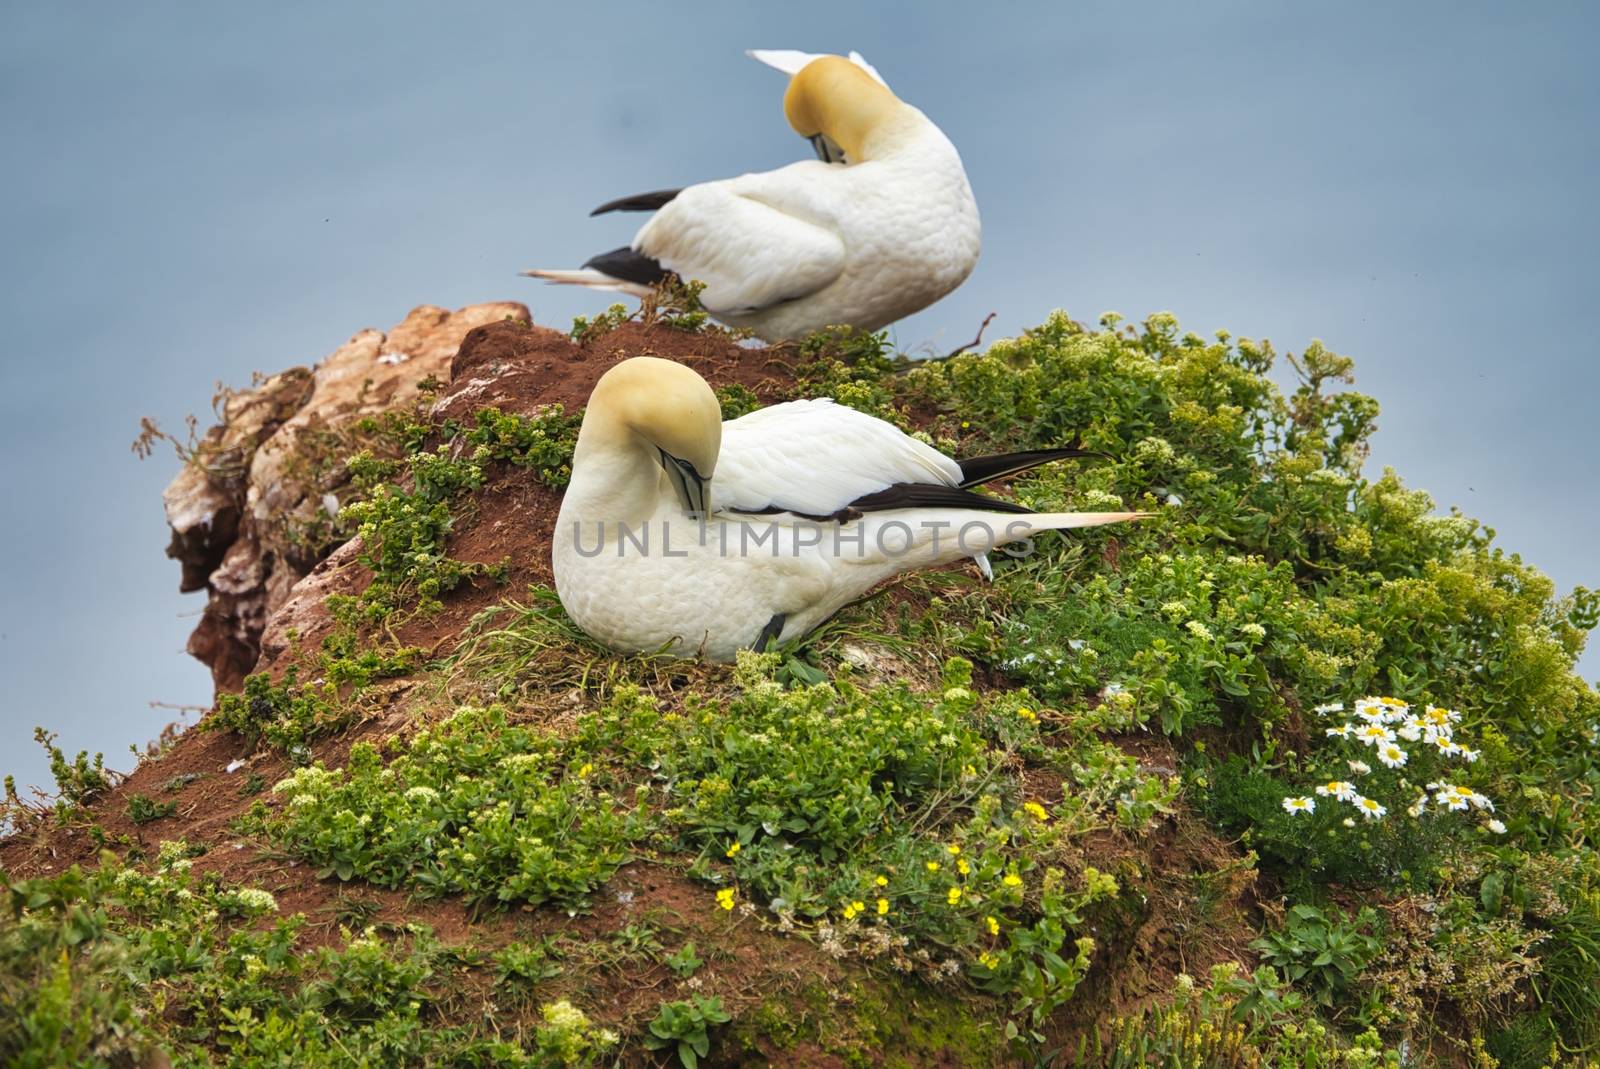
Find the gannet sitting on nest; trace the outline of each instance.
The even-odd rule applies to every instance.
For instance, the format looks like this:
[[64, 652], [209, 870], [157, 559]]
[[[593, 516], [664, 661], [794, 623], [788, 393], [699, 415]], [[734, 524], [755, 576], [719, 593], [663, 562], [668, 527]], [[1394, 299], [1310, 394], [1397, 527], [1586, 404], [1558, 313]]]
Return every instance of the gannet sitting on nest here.
[[864, 59], [783, 51], [753, 51], [750, 55], [792, 75], [783, 105], [790, 125], [814, 144], [821, 160], [799, 162], [777, 170], [623, 198], [600, 206], [592, 215], [615, 210], [655, 210], [629, 246], [593, 257], [581, 270], [532, 270], [529, 276], [643, 296], [669, 272], [706, 283], [701, 303], [718, 321], [751, 330], [766, 341], [788, 340], [834, 324], [874, 331], [936, 302], [967, 278], [980, 255], [980, 227], [977, 208], [958, 153], [946, 136], [919, 110], [899, 100]]
[[817, 400], [779, 405], [724, 424], [717, 399], [702, 377], [685, 366], [657, 358], [640, 357], [620, 362], [598, 381], [586, 409], [553, 542], [553, 571], [559, 599], [577, 625], [598, 641], [618, 649], [732, 660], [737, 650], [801, 636], [881, 581], [897, 574], [981, 554], [1042, 531], [1091, 526], [1140, 517], [1139, 513], [1034, 513], [1014, 503], [980, 495], [968, 487], [1077, 451], [1064, 449], [955, 462], [872, 417]]

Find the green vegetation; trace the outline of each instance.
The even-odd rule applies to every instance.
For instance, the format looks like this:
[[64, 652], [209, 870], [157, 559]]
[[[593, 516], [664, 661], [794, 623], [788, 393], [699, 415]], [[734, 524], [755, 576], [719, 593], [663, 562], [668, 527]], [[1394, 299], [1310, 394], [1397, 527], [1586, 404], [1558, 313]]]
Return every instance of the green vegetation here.
[[663, 1003], [657, 1015], [649, 1024], [649, 1034], [645, 1039], [645, 1046], [651, 1049], [670, 1049], [675, 1051], [679, 1062], [686, 1069], [697, 1069], [699, 1059], [708, 1055], [710, 1047], [710, 1028], [731, 1020], [718, 998], [694, 996], [690, 999]]
[[273, 788], [288, 804], [265, 823], [265, 830], [287, 848], [319, 865], [318, 877], [361, 878], [382, 886], [410, 885], [427, 894], [464, 893], [474, 902], [581, 904], [586, 893], [604, 881], [625, 858], [630, 824], [609, 794], [594, 788], [589, 763], [573, 767], [555, 737], [507, 724], [504, 708], [465, 708], [436, 727], [417, 734], [386, 767], [372, 744], [357, 743], [344, 770], [305, 767]]
[[[1026, 555], [998, 556], [992, 585], [952, 572], [919, 575], [846, 610], [806, 641], [722, 667], [609, 654], [576, 632], [547, 588], [502, 598], [437, 648], [406, 629], [494, 567], [453, 558], [451, 535], [501, 477], [565, 484], [578, 421], [556, 408], [519, 416], [487, 408], [461, 424], [400, 421], [347, 458], [356, 497], [340, 514], [374, 580], [362, 595], [332, 599], [333, 633], [279, 677], [253, 676], [206, 723], [288, 756], [238, 787], [231, 835], [271, 862], [272, 888], [336, 897], [317, 914], [278, 918], [270, 895], [189, 871], [191, 848], [166, 843], [150, 872], [126, 835], [96, 870], [8, 881], [10, 911], [0, 933], [0, 1061], [118, 1065], [157, 1045], [178, 1065], [587, 1065], [727, 1057], [743, 1064], [927, 1065], [937, 1051], [956, 1063], [1269, 1068], [1579, 1065], [1600, 1055], [1600, 699], [1572, 670], [1600, 606], [1584, 588], [1563, 596], [1473, 519], [1443, 515], [1392, 472], [1362, 473], [1378, 405], [1350, 388], [1351, 362], [1317, 344], [1284, 362], [1264, 343], [1181, 333], [1170, 315], [1093, 330], [1060, 316], [982, 353], [914, 364], [893, 356], [882, 335], [827, 331], [789, 349], [791, 396], [832, 395], [961, 455], [1082, 443], [1108, 460], [1053, 465], [1015, 481], [1009, 492], [1038, 509], [1140, 508], [1149, 521], [1038, 539]], [[45, 736], [61, 788], [53, 809], [8, 799], [8, 820], [113, 842], [91, 819], [158, 820], [173, 804], [115, 792], [115, 777], [85, 753], [70, 761]], [[466, 943], [446, 946], [400, 914], [468, 905]], [[642, 324], [708, 332], [689, 292], [641, 309]], [[586, 342], [633, 319], [625, 310], [574, 328]], [[719, 386], [725, 416], [758, 404], [748, 388]], [[1296, 380], [1285, 394], [1268, 374], [1282, 361]], [[589, 1002], [590, 988], [634, 996]]]

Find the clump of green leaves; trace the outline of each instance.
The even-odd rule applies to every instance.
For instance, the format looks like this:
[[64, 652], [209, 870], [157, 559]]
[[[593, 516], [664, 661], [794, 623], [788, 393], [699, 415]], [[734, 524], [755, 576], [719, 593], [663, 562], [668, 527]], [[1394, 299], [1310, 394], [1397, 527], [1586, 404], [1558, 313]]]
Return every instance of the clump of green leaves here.
[[1375, 1032], [1365, 1032], [1349, 1044], [1311, 1014], [1268, 966], [1249, 976], [1240, 976], [1237, 964], [1229, 962], [1213, 968], [1209, 983], [1201, 987], [1188, 975], [1180, 975], [1172, 1003], [1113, 1020], [1108, 1038], [1096, 1033], [1081, 1040], [1070, 1066], [1086, 1069], [1140, 1069], [1156, 1065], [1178, 1069], [1397, 1069], [1402, 1064], [1400, 1052], [1385, 1048]]
[[558, 404], [543, 407], [531, 416], [503, 412], [493, 407], [477, 410], [472, 427], [463, 429], [447, 421], [442, 431], [447, 440], [459, 437], [472, 447], [472, 461], [478, 464], [496, 460], [533, 470], [542, 482], [556, 489], [564, 488], [570, 479], [572, 458], [582, 413], [569, 416]]
[[1261, 954], [1262, 961], [1281, 970], [1290, 981], [1308, 989], [1317, 1003], [1330, 1008], [1347, 993], [1354, 979], [1379, 950], [1382, 944], [1370, 930], [1376, 925], [1376, 915], [1369, 909], [1364, 909], [1351, 919], [1337, 913], [1330, 914], [1310, 904], [1303, 903], [1290, 907], [1282, 928], [1266, 933], [1250, 945]]
[[632, 319], [634, 315], [621, 303], [614, 303], [604, 312], [593, 317], [579, 316], [574, 318], [570, 336], [575, 343], [582, 344], [608, 333]]
[[362, 541], [359, 560], [373, 572], [373, 580], [357, 600], [360, 619], [376, 622], [414, 601], [419, 611], [437, 610], [440, 597], [471, 577], [491, 572], [487, 565], [459, 561], [448, 556], [447, 543], [455, 522], [454, 504], [458, 496], [482, 486], [485, 476], [479, 463], [453, 456], [448, 445], [410, 454], [405, 463], [410, 488], [398, 481], [399, 465], [362, 453], [351, 459], [350, 466], [356, 482], [364, 491], [364, 499], [348, 506], [344, 511]]
[[242, 693], [219, 693], [215, 713], [203, 723], [209, 728], [232, 731], [242, 736], [251, 747], [262, 742], [298, 760], [309, 759], [309, 743], [342, 728], [354, 716], [350, 706], [339, 700], [336, 685], [331, 681], [318, 685], [298, 683], [298, 666], [291, 666], [280, 682], [274, 683], [267, 673], [259, 673], [247, 676]]
[[553, 902], [576, 905], [624, 861], [634, 829], [613, 798], [594, 784], [591, 766], [567, 762], [558, 738], [508, 721], [503, 707], [469, 708], [398, 746], [399, 755], [386, 766], [372, 744], [357, 743], [344, 769], [303, 768], [273, 788], [289, 804], [266, 821], [265, 830], [286, 849], [320, 866], [319, 875], [348, 880], [358, 877], [386, 887], [409, 886], [425, 894], [464, 893], [471, 901], [488, 905]]
[[158, 802], [141, 793], [135, 793], [129, 797], [127, 804], [127, 816], [133, 823], [141, 825], [171, 816], [176, 812], [176, 803], [172, 801]]
[[662, 1003], [655, 1018], [649, 1024], [645, 1044], [650, 1050], [669, 1049], [674, 1050], [683, 1069], [697, 1069], [699, 1062], [710, 1050], [710, 1030], [717, 1025], [727, 1023], [732, 1018], [724, 1009], [720, 999], [714, 996], [706, 997], [695, 995], [690, 999]]
[[103, 754], [97, 753], [91, 761], [86, 751], [81, 751], [70, 761], [55, 744], [56, 733], [48, 732], [42, 727], [35, 727], [34, 738], [48, 753], [51, 772], [56, 784], [58, 799], [56, 805], [58, 816], [65, 820], [80, 807], [94, 800], [112, 785], [114, 774], [105, 768]]
[[775, 680], [780, 656], [748, 654], [739, 663], [740, 692], [725, 704], [691, 704], [683, 714], [663, 712], [637, 689], [624, 688], [609, 705], [581, 723], [579, 741], [586, 751], [630, 752], [668, 786], [665, 818], [683, 846], [703, 858], [693, 870], [720, 882], [722, 862], [737, 883], [718, 892], [718, 904], [731, 911], [741, 894], [763, 904], [785, 924], [810, 923], [830, 952], [889, 956], [898, 968], [925, 971], [931, 980], [965, 973], [986, 990], [1010, 994], [1036, 1025], [1071, 994], [1087, 968], [1094, 940], [1077, 935], [1089, 905], [1118, 893], [1116, 880], [1088, 868], [1075, 880], [1048, 863], [1076, 826], [1083, 806], [1021, 798], [1015, 782], [1000, 772], [1014, 752], [1037, 739], [1038, 717], [1017, 694], [984, 701], [971, 689], [970, 664], [952, 660], [941, 692], [923, 695], [898, 684], [863, 691], [848, 683], [786, 689]]
[[418, 925], [385, 938], [370, 930], [312, 950], [297, 943], [304, 918], [273, 919], [278, 905], [268, 892], [192, 875], [182, 844], [165, 844], [153, 872], [121, 867], [109, 854], [92, 874], [75, 867], [56, 876], [0, 883], [0, 1063], [22, 1067], [80, 1066], [104, 1069], [139, 1063], [158, 1046], [178, 1065], [227, 1064], [259, 1069], [288, 1064], [318, 1069], [364, 1064], [455, 1064], [500, 1069], [593, 1066], [618, 1040], [565, 999], [544, 1005], [514, 1041], [495, 1024], [456, 1024], [446, 1019], [438, 991], [463, 981], [469, 964]]

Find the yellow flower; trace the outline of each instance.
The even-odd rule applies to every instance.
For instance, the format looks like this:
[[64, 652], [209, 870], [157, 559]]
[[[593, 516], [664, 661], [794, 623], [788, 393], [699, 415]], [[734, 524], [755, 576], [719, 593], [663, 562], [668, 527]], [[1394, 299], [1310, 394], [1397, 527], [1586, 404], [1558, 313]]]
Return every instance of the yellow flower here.
[[940, 867], [940, 863], [937, 861], [930, 861], [926, 863], [926, 867], [929, 872], [937, 872]]
[[739, 842], [735, 841], [729, 846], [725, 852], [725, 856], [730, 859], [734, 858], [741, 850], [742, 846]]
[[731, 888], [726, 888], [716, 892], [716, 900], [718, 905], [725, 911], [731, 911], [734, 907], [736, 891]]
[[1008, 873], [1003, 879], [1003, 885], [1010, 887], [1020, 887], [1023, 883], [1022, 878], [1014, 873]]
[[963, 858], [957, 860], [957, 866], [958, 872], [962, 875], [966, 875], [970, 873], [970, 864]]
[[952, 887], [948, 890], [947, 897], [948, 904], [953, 905], [958, 904], [962, 896], [962, 890], [958, 887]]
[[991, 936], [999, 935], [1000, 926], [997, 918], [991, 915], [986, 917], [986, 925]]
[[858, 913], [865, 909], [864, 903], [859, 900], [851, 902], [851, 908]]
[[858, 911], [853, 903], [846, 905], [842, 911], [842, 916], [846, 921], [853, 919]]
[[578, 769], [577, 774], [579, 778], [585, 778], [591, 774], [593, 767], [591, 763], [586, 763]]
[[978, 960], [981, 965], [991, 970], [997, 967], [999, 963], [998, 956], [988, 951], [983, 951], [978, 956]]
[[1049, 814], [1043, 806], [1036, 802], [1024, 802], [1023, 809], [1037, 820], [1044, 821], [1049, 819]]
[[962, 851], [961, 845], [952, 843], [947, 846], [947, 851], [953, 856], [959, 855]]
[[1037, 714], [1029, 708], [1024, 706], [1018, 708], [1016, 714], [1019, 718], [1031, 723], [1036, 723], [1038, 719]]
[[878, 875], [874, 881], [875, 885], [879, 887], [883, 887], [887, 886], [889, 882], [886, 876]]
[[885, 898], [879, 897], [876, 902], [877, 912], [879, 916], [887, 915], [890, 907], [889, 901]]

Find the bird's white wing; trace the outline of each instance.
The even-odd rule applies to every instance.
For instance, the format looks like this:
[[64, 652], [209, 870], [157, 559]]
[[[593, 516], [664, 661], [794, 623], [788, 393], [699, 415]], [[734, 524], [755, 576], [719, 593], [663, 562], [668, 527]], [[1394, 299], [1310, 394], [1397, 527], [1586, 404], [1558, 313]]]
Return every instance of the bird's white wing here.
[[[812, 61], [825, 55], [807, 53], [796, 50], [780, 49], [751, 49], [745, 54], [792, 77]], [[887, 83], [878, 72], [859, 52], [851, 51], [848, 56], [850, 61], [867, 73], [880, 84], [887, 88]]]
[[815, 209], [816, 186], [832, 168], [809, 160], [773, 172], [689, 186], [657, 211], [638, 233], [632, 247], [685, 279], [703, 281], [702, 305], [713, 314], [739, 315], [803, 297], [826, 287], [841, 275], [846, 265], [846, 246], [839, 233], [784, 209], [790, 195]]
[[903, 482], [955, 486], [962, 481], [961, 467], [953, 460], [884, 421], [825, 399], [790, 402], [762, 409], [724, 424], [721, 450], [712, 484], [717, 509], [756, 512], [778, 509], [809, 516], [829, 516], [863, 496]]

